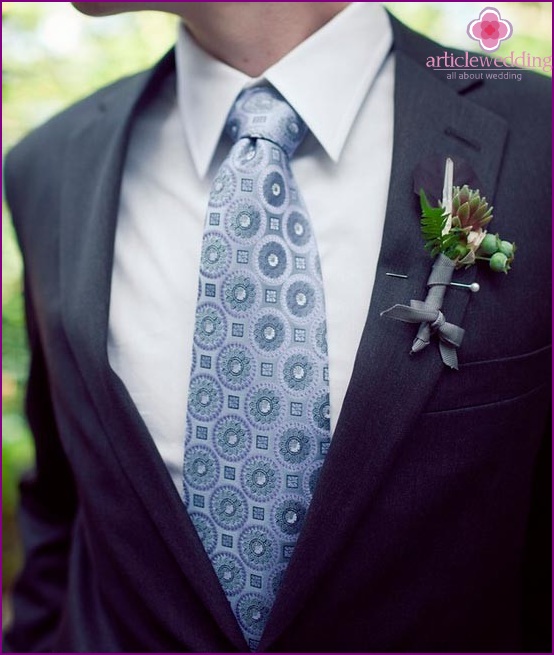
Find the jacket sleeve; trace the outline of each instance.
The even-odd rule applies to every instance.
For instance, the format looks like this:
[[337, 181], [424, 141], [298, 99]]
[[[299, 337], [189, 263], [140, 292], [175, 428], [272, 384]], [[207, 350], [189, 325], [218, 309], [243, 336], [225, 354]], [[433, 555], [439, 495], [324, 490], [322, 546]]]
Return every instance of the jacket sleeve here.
[[[52, 641], [60, 621], [66, 591], [68, 560], [71, 544], [72, 527], [77, 507], [77, 496], [70, 468], [58, 436], [48, 379], [48, 373], [34, 311], [30, 284], [25, 283], [25, 300], [28, 341], [31, 359], [26, 401], [26, 412], [35, 443], [36, 458], [34, 469], [23, 477], [20, 484], [19, 526], [24, 548], [24, 565], [13, 590], [14, 619], [4, 638], [4, 650], [14, 652], [46, 652], [52, 649]], [[19, 219], [16, 197], [16, 180], [8, 157], [5, 173], [6, 193], [16, 225]]]

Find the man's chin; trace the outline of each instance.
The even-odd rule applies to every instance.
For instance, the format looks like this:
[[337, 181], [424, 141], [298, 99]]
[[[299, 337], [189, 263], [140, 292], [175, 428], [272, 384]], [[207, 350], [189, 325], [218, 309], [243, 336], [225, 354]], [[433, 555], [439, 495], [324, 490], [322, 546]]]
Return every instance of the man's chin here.
[[96, 2], [72, 2], [71, 4], [81, 13], [91, 16], [104, 16], [142, 9], [145, 3]]

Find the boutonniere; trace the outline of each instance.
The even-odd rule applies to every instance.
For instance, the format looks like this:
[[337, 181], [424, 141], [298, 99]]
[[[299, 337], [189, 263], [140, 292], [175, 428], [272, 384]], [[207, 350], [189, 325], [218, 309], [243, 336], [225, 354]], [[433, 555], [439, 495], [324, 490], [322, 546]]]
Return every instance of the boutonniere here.
[[[419, 190], [422, 214], [421, 228], [426, 248], [435, 259], [427, 282], [428, 292], [425, 301], [411, 300], [409, 305], [397, 304], [381, 313], [385, 317], [409, 323], [419, 323], [420, 327], [412, 345], [411, 354], [416, 353], [424, 349], [431, 341], [433, 334], [438, 336], [440, 353], [444, 364], [453, 369], [458, 369], [457, 350], [463, 341], [464, 329], [448, 322], [441, 310], [447, 288], [451, 283], [453, 272], [457, 269], [468, 267], [485, 260], [493, 271], [506, 273], [510, 270], [515, 254], [515, 244], [501, 239], [498, 234], [489, 233], [485, 228], [493, 218], [492, 208], [478, 190], [473, 190], [466, 185], [454, 186], [454, 162], [448, 157], [445, 168], [442, 198], [437, 207], [431, 205], [423, 188]], [[467, 285], [471, 291], [479, 291], [479, 284]]]

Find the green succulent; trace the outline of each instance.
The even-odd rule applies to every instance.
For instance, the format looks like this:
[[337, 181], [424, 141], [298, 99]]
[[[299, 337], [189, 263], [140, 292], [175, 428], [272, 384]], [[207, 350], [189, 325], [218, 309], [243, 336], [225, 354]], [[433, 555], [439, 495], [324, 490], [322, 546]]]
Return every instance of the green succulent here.
[[459, 187], [453, 187], [452, 210], [452, 226], [464, 229], [468, 228], [475, 231], [485, 227], [493, 218], [492, 212], [493, 207], [489, 205], [485, 197], [481, 198], [479, 190], [473, 191], [466, 185]]

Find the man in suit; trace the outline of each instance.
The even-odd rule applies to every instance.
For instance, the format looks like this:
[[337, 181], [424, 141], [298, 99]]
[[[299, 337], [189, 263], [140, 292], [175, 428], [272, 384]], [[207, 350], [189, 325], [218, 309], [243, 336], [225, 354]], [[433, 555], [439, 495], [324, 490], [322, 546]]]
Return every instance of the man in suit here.
[[[11, 651], [167, 652], [172, 651], [515, 651], [533, 647], [548, 651], [547, 534], [547, 486], [539, 486], [548, 467], [547, 450], [541, 450], [549, 398], [549, 219], [550, 113], [548, 80], [524, 71], [521, 82], [450, 80], [425, 66], [428, 57], [443, 55], [444, 49], [407, 29], [374, 3], [75, 3], [80, 10], [97, 15], [151, 7], [183, 16], [177, 47], [152, 70], [117, 82], [65, 111], [22, 141], [6, 158], [6, 189], [24, 259], [28, 333], [32, 357], [27, 409], [36, 444], [36, 468], [21, 485], [21, 523], [27, 559], [14, 593], [15, 619], [4, 644]], [[332, 438], [308, 511], [258, 644], [248, 643], [183, 502], [181, 463], [186, 447], [187, 395], [204, 216], [210, 185], [231, 144], [222, 134], [225, 119], [240, 90], [262, 80], [279, 90], [310, 130], [291, 164], [310, 214], [318, 241], [327, 308]], [[435, 342], [418, 355], [408, 356], [414, 327], [386, 320], [380, 313], [395, 303], [424, 298], [432, 261], [423, 248], [412, 173], [429, 158], [464, 160], [495, 207], [493, 230], [518, 243], [516, 262], [507, 278], [478, 265], [455, 274], [457, 283], [480, 282], [479, 294], [462, 287], [448, 289], [442, 310], [449, 321], [466, 329], [457, 372], [443, 366]]]

